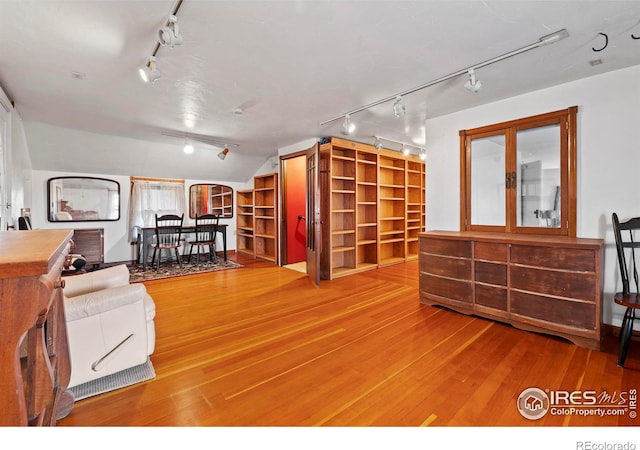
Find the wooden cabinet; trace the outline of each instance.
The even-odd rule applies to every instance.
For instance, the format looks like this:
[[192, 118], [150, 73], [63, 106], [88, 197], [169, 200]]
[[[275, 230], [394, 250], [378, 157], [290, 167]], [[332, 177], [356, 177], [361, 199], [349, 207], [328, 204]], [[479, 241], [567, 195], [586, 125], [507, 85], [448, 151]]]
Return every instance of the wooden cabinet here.
[[249, 190], [240, 190], [236, 192], [236, 205], [237, 243], [236, 250], [241, 253], [253, 256], [255, 255], [254, 246], [254, 230], [253, 189]]
[[70, 250], [72, 230], [34, 230], [15, 232], [0, 232], [0, 345], [0, 426], [55, 425], [57, 418], [66, 415], [73, 405], [73, 395], [66, 391], [71, 374], [62, 291], [61, 273], [67, 262], [67, 256]]
[[94, 229], [75, 229], [73, 236], [73, 246], [71, 252], [75, 254], [80, 254], [85, 257], [87, 266], [93, 266], [93, 268], [99, 268], [100, 265], [104, 263], [104, 228], [96, 228]]
[[237, 191], [237, 251], [278, 264], [278, 229], [277, 225], [278, 215], [277, 209], [278, 195], [278, 173], [254, 176], [254, 188], [250, 190]]
[[332, 137], [330, 142], [320, 146], [320, 177], [322, 229], [321, 278], [331, 279], [361, 271], [418, 258], [418, 233], [424, 229], [424, 208], [425, 164], [418, 157], [405, 156], [398, 152], [385, 149], [378, 150], [373, 146]]
[[419, 233], [420, 249], [420, 294], [422, 304], [441, 305], [466, 314], [474, 314], [508, 323], [519, 328], [561, 336], [581, 346], [599, 350], [601, 345], [603, 266], [604, 241], [599, 239], [513, 235], [497, 233], [453, 232], [433, 232]]

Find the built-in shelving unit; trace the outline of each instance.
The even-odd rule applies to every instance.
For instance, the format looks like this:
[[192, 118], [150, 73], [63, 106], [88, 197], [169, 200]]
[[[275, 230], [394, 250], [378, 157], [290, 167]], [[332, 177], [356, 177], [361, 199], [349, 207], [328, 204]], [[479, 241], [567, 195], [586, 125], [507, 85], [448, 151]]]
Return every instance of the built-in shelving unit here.
[[355, 225], [356, 205], [355, 150], [336, 147], [331, 149], [331, 167], [330, 171], [331, 187], [330, 207], [332, 227], [330, 233], [331, 265], [333, 276], [339, 276], [341, 272], [348, 272], [355, 269], [356, 257], [356, 232]]
[[407, 191], [406, 230], [407, 234], [406, 239], [406, 257], [408, 260], [417, 259], [419, 255], [419, 239], [418, 234], [425, 229], [425, 166], [422, 162], [409, 160], [407, 162]]
[[364, 270], [376, 268], [378, 263], [377, 238], [378, 223], [377, 216], [378, 212], [377, 191], [377, 173], [378, 155], [361, 149], [356, 152], [356, 173], [357, 181], [356, 185], [357, 195], [356, 230], [357, 241], [356, 268], [359, 270]]
[[379, 209], [379, 220], [378, 261], [379, 265], [386, 265], [404, 262], [406, 257], [405, 240], [407, 235], [405, 227], [406, 217], [406, 160], [388, 152], [380, 152], [378, 169]]
[[236, 212], [237, 228], [236, 251], [251, 256], [255, 256], [254, 243], [254, 220], [253, 189], [236, 191]]
[[254, 176], [254, 187], [253, 191], [254, 207], [254, 225], [253, 232], [255, 257], [271, 261], [277, 264], [277, 255], [278, 255], [277, 242], [277, 173], [269, 174]]
[[387, 149], [378, 150], [373, 146], [332, 137], [330, 142], [320, 145], [320, 179], [321, 203], [323, 222], [322, 227], [321, 278], [331, 279], [360, 271], [372, 269], [417, 258], [419, 253], [418, 233], [424, 229], [425, 220], [424, 193], [425, 164], [417, 157], [409, 156]]

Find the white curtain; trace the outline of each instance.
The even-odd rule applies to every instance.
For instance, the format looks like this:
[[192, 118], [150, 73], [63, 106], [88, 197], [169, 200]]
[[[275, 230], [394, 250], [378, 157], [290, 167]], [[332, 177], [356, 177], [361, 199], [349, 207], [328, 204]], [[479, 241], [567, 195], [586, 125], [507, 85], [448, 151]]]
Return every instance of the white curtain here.
[[185, 191], [183, 182], [133, 180], [129, 216], [129, 238], [132, 243], [137, 239], [137, 227], [145, 228], [150, 227], [155, 227], [155, 214], [175, 214], [180, 215], [185, 212]]

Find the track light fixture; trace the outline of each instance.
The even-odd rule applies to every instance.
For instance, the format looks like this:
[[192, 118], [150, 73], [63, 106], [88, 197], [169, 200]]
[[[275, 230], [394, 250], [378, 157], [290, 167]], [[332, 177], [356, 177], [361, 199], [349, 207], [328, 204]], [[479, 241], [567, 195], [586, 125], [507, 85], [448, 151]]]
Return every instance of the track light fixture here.
[[435, 85], [456, 77], [466, 74], [472, 69], [476, 70], [534, 49], [555, 43], [570, 36], [566, 29], [563, 29], [540, 38], [536, 41], [528, 45], [479, 63], [471, 65], [464, 69], [449, 74], [433, 80], [411, 89], [409, 89], [394, 95], [386, 97], [342, 114], [335, 116], [320, 123], [320, 126], [371, 108], [401, 97]]
[[183, 41], [182, 35], [180, 34], [178, 25], [177, 20], [177, 16], [172, 14], [169, 17], [167, 25], [162, 27], [158, 29], [158, 38], [160, 45], [165, 46], [172, 48], [176, 45], [181, 45]]
[[426, 153], [424, 149], [420, 147], [410, 144], [405, 143], [395, 140], [378, 136], [374, 136], [374, 145], [379, 151], [382, 147], [381, 141], [386, 141], [397, 144], [401, 146], [400, 150], [404, 156], [408, 156], [411, 152], [411, 148], [413, 148], [419, 152], [418, 154], [421, 160], [426, 159]]
[[184, 153], [190, 155], [188, 154], [192, 154], [194, 152], [194, 148], [192, 144], [189, 143], [189, 141], [185, 141], [183, 149]]
[[468, 72], [469, 78], [466, 82], [464, 86], [468, 91], [475, 93], [477, 93], [480, 89], [482, 85], [480, 81], [476, 79], [475, 74], [475, 70], [473, 69], [469, 69]]
[[158, 30], [158, 36], [154, 51], [152, 53], [148, 64], [139, 69], [140, 78], [146, 83], [155, 81], [160, 78], [160, 72], [157, 68], [155, 63], [157, 54], [161, 46], [168, 46], [173, 47], [182, 44], [183, 40], [178, 28], [177, 19], [177, 14], [184, 0], [178, 0], [178, 1], [169, 18], [165, 25]]
[[344, 121], [342, 126], [343, 128], [343, 134], [348, 135], [352, 134], [355, 130], [356, 127], [354, 123], [351, 122], [351, 119], [349, 114], [348, 114], [344, 116]]
[[406, 108], [402, 102], [402, 100], [401, 96], [397, 96], [396, 99], [395, 103], [393, 105], [393, 110], [394, 114], [396, 117], [400, 117], [404, 116], [406, 112]]
[[225, 148], [216, 156], [222, 160], [224, 160], [225, 159], [227, 154], [229, 153], [229, 149], [225, 146]]
[[156, 65], [156, 60], [155, 56], [150, 56], [147, 64], [139, 69], [139, 74], [142, 80], [146, 83], [150, 82], [153, 83], [160, 78], [161, 74]]

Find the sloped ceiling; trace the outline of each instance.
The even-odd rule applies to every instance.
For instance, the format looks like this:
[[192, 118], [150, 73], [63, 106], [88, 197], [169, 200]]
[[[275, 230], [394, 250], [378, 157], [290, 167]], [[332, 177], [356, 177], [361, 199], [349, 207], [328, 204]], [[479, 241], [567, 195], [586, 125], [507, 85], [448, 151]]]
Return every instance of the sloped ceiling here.
[[[640, 16], [640, 1], [357, 1], [353, 0], [279, 1], [219, 1], [183, 0], [176, 15], [184, 43], [173, 48], [160, 47], [156, 56], [161, 78], [153, 84], [143, 84], [136, 73], [156, 48], [158, 31], [178, 5], [176, 1], [130, 0], [56, 1], [0, 0], [0, 82], [24, 120], [34, 169], [238, 181], [246, 181], [278, 149], [315, 137], [342, 136], [342, 119], [321, 125], [323, 121], [523, 47], [564, 28], [570, 37], [476, 70], [483, 87], [477, 94], [464, 90], [465, 74], [403, 97], [407, 115], [395, 118], [391, 101], [352, 115], [357, 128], [350, 139], [371, 143], [373, 134], [420, 146], [429, 146], [423, 123], [426, 119], [609, 71], [640, 64]], [[185, 135], [195, 138], [196, 153], [187, 156], [180, 151]], [[230, 153], [224, 162], [215, 157], [224, 143], [230, 144]]]

